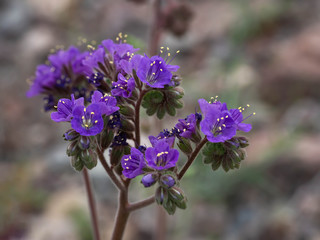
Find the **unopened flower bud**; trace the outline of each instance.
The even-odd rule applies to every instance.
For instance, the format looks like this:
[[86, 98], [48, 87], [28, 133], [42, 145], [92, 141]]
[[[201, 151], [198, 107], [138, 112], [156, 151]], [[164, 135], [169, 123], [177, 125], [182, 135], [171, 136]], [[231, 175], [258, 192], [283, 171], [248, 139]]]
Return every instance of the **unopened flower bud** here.
[[142, 178], [141, 182], [145, 187], [149, 187], [155, 184], [158, 178], [158, 175], [155, 173], [151, 173], [144, 175]]
[[155, 194], [155, 198], [158, 205], [162, 205], [168, 202], [168, 191], [162, 187], [158, 187]]
[[68, 131], [64, 133], [63, 138], [64, 136], [64, 140], [69, 141], [70, 141], [74, 140], [80, 136], [80, 134], [73, 129], [72, 129], [68, 130]]
[[88, 149], [90, 146], [90, 137], [85, 136], [81, 136], [79, 142], [79, 147], [82, 149]]
[[168, 175], [165, 175], [161, 176], [160, 180], [160, 184], [164, 187], [169, 189], [170, 188], [174, 186], [176, 182], [174, 178], [172, 176]]
[[74, 141], [70, 143], [67, 148], [66, 152], [68, 156], [74, 156], [78, 154], [80, 150], [78, 146], [78, 142], [76, 141]]
[[186, 154], [187, 155], [191, 154], [193, 150], [192, 151], [192, 147], [188, 139], [182, 138], [181, 138], [179, 142], [177, 144], [180, 150]]

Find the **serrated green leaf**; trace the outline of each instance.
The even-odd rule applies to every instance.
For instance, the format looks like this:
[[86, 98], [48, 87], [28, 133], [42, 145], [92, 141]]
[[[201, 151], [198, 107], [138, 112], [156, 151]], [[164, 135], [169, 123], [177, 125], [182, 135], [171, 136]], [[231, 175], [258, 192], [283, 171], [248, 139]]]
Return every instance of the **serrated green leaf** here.
[[161, 119], [164, 117], [165, 113], [165, 107], [163, 106], [159, 106], [157, 110], [157, 116], [160, 120]]
[[166, 107], [166, 109], [167, 113], [171, 116], [175, 116], [176, 115], [176, 111], [174, 107], [167, 103], [165, 107]]
[[173, 107], [178, 108], [179, 109], [183, 107], [183, 104], [180, 100], [174, 99], [171, 103]]
[[208, 156], [204, 157], [204, 161], [203, 159], [204, 164], [209, 164], [213, 163], [214, 159], [213, 157], [209, 157]]
[[154, 115], [158, 109], [158, 106], [157, 105], [153, 105], [153, 106], [148, 107], [146, 111], [147, 115], [150, 116]]

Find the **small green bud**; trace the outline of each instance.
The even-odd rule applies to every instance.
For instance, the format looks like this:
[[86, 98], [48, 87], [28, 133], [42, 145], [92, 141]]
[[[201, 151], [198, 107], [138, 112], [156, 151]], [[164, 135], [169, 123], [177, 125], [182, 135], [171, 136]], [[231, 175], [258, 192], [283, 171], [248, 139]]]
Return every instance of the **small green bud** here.
[[78, 141], [76, 140], [72, 142], [68, 145], [66, 152], [69, 157], [71, 156], [75, 156], [76, 155], [80, 152], [80, 148], [78, 146]]
[[124, 106], [120, 106], [120, 110], [119, 110], [122, 115], [128, 117], [133, 117], [134, 115], [134, 108], [133, 110], [130, 106], [126, 105]]
[[80, 158], [77, 156], [72, 156], [71, 159], [71, 164], [73, 168], [77, 171], [81, 171], [83, 169], [84, 165]]
[[185, 153], [187, 155], [191, 154], [193, 150], [191, 145], [188, 139], [182, 138], [181, 138], [177, 144], [177, 145], [181, 151]]

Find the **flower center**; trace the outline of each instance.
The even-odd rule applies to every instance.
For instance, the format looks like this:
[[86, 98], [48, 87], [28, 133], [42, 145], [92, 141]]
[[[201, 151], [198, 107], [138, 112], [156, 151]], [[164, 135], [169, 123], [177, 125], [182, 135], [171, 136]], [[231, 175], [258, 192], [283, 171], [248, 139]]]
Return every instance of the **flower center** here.
[[93, 119], [92, 119], [95, 113], [93, 112], [88, 113], [85, 111], [84, 115], [82, 117], [82, 127], [86, 129], [90, 129], [92, 126], [98, 122], [98, 120], [93, 121]]
[[166, 160], [168, 153], [166, 150], [165, 152], [161, 152], [157, 154], [156, 165], [158, 166], [162, 166], [162, 167], [166, 165], [167, 161], [167, 158]]

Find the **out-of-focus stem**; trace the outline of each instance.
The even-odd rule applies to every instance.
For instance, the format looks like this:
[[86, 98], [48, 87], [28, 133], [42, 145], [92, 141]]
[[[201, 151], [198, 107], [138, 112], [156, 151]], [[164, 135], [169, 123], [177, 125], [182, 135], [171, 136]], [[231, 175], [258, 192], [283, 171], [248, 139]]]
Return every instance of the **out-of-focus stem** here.
[[155, 202], [155, 196], [152, 196], [150, 197], [140, 201], [129, 204], [128, 209], [130, 211], [134, 211], [147, 206]]
[[186, 163], [178, 174], [178, 179], [180, 180], [184, 175], [193, 162], [204, 145], [207, 141], [208, 141], [206, 137], [196, 146], [196, 148], [195, 149], [189, 157]]
[[92, 225], [93, 229], [94, 237], [95, 240], [100, 240], [99, 227], [98, 219], [97, 214], [96, 205], [93, 192], [92, 190], [92, 186], [90, 180], [89, 174], [86, 168], [83, 168], [83, 174], [88, 200], [90, 212]]
[[154, 16], [153, 23], [151, 27], [150, 37], [149, 41], [149, 52], [150, 56], [156, 55], [157, 53], [157, 49], [158, 49], [161, 36], [163, 27], [163, 22], [161, 8], [161, 0], [154, 0], [154, 6], [153, 4], [154, 12]]

